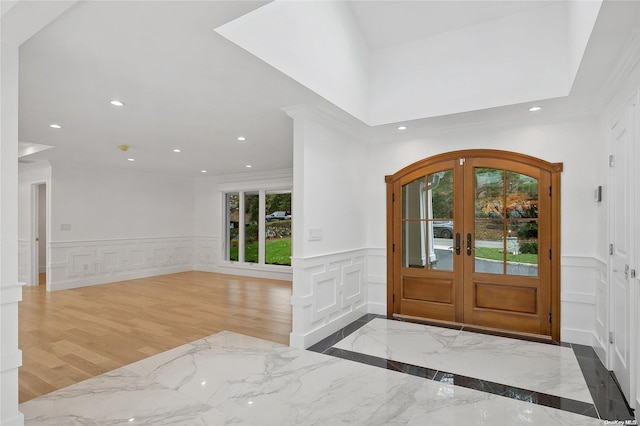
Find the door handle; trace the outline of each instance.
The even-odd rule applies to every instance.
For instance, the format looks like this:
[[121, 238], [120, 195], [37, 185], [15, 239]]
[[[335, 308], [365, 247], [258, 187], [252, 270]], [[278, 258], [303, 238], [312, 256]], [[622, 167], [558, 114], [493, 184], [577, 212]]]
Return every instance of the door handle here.
[[456, 244], [455, 249], [456, 251], [456, 255], [459, 255], [460, 253], [461, 248], [460, 244], [461, 242], [460, 233], [456, 233]]
[[472, 242], [472, 238], [471, 233], [468, 233], [467, 236], [467, 246], [466, 251], [468, 256], [471, 256], [472, 252], [472, 248], [471, 244]]

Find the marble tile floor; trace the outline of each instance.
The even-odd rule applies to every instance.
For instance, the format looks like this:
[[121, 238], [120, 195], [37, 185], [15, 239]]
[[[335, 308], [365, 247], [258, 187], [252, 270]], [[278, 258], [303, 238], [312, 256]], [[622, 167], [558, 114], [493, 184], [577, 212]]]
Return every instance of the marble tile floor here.
[[259, 339], [224, 331], [20, 404], [27, 425], [226, 425], [439, 425], [481, 424], [487, 425], [603, 425], [603, 421], [596, 418], [455, 385], [446, 380], [436, 381], [310, 351], [301, 350]]
[[580, 345], [539, 343], [474, 332], [468, 332], [458, 328], [445, 328], [386, 319], [386, 317], [369, 314], [308, 349], [330, 355], [438, 381], [442, 381], [465, 387], [606, 420], [630, 420], [634, 418], [613, 376], [601, 363], [592, 348]]

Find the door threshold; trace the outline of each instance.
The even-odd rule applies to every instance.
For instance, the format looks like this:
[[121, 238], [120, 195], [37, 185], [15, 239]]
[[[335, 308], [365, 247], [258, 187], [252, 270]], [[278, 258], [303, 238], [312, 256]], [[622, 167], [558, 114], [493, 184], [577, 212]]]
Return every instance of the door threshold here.
[[402, 321], [415, 323], [439, 327], [459, 330], [510, 338], [554, 345], [562, 345], [562, 343], [554, 340], [549, 336], [507, 330], [489, 327], [473, 325], [462, 323], [440, 320], [418, 317], [400, 314], [393, 314], [391, 318]]

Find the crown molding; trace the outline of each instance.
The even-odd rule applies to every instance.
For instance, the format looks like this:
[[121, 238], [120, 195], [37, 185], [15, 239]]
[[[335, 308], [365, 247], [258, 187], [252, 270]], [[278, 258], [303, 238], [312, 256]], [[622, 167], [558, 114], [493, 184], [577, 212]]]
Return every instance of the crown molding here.
[[601, 97], [606, 105], [610, 103], [619, 90], [623, 83], [640, 61], [640, 29], [635, 29], [625, 44], [619, 57], [608, 78], [600, 91]]

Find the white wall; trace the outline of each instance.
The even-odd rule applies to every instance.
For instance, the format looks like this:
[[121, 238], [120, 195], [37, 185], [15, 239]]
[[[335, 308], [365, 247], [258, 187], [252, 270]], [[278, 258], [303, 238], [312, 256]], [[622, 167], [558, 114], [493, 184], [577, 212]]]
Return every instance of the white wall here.
[[0, 62], [0, 337], [0, 425], [5, 426], [18, 426], [24, 424], [24, 418], [18, 409], [18, 368], [21, 364], [21, 352], [18, 348], [18, 303], [21, 299], [22, 292], [21, 285], [17, 280], [18, 250], [18, 207], [16, 203], [18, 196], [18, 72], [19, 53], [18, 46], [70, 7], [76, 1], [50, 2], [37, 9], [26, 6], [24, 2], [2, 2], [0, 28], [1, 39]]
[[307, 347], [368, 312], [366, 288], [368, 247], [367, 243], [365, 188], [366, 146], [363, 142], [364, 129], [356, 125], [346, 124], [309, 108], [299, 108], [286, 111], [294, 120], [294, 213], [301, 219], [293, 221], [293, 329], [289, 343], [295, 347]]
[[[73, 165], [53, 163], [52, 176], [52, 241], [90, 240], [124, 238], [189, 236], [193, 234], [194, 215], [193, 208], [194, 193], [193, 180], [189, 178], [177, 178], [131, 172], [120, 169], [106, 169], [86, 168]], [[71, 225], [69, 230], [60, 229], [63, 224]]]
[[50, 190], [51, 197], [50, 256], [51, 273], [47, 285], [50, 290], [63, 289], [183, 271], [193, 269], [194, 186], [193, 179], [151, 175], [119, 169], [105, 169], [87, 168], [76, 165], [53, 163]]
[[7, 43], [3, 32], [0, 55], [0, 86], [1, 90], [0, 121], [0, 250], [1, 257], [0, 266], [0, 423], [4, 426], [23, 425], [23, 416], [18, 410], [18, 369], [22, 362], [22, 354], [18, 347], [18, 303], [22, 297], [22, 284], [18, 282], [17, 266], [18, 262], [17, 228], [18, 216], [17, 200], [18, 117], [18, 44]]
[[[370, 124], [382, 124], [463, 112], [567, 95], [572, 83], [568, 69], [568, 26], [564, 1], [552, 5], [488, 21], [378, 50], [372, 53], [371, 98]], [[538, 31], [543, 22], [545, 31]], [[518, 55], [525, 50], [527, 55]], [[485, 46], [493, 46], [490, 51]]]
[[[591, 345], [594, 330], [596, 284], [601, 277], [601, 268], [606, 260], [605, 249], [596, 245], [604, 239], [606, 226], [602, 219], [603, 206], [594, 201], [594, 189], [606, 182], [606, 164], [602, 160], [605, 156], [604, 140], [599, 120], [592, 117], [565, 122], [530, 125], [523, 124], [477, 127], [471, 130], [453, 131], [432, 136], [416, 134], [414, 138], [403, 142], [380, 143], [371, 146], [366, 170], [368, 190], [367, 211], [368, 247], [383, 249], [386, 244], [386, 204], [384, 176], [393, 174], [402, 168], [424, 158], [445, 152], [467, 149], [496, 149], [523, 153], [551, 162], [561, 162], [565, 165], [562, 175], [561, 247], [562, 251], [561, 317], [561, 339]], [[376, 269], [386, 271], [385, 258], [378, 256]], [[371, 304], [386, 304], [386, 300], [369, 299]], [[386, 298], [386, 294], [378, 288], [375, 293]], [[372, 288], [380, 287], [380, 283], [372, 283]], [[372, 259], [368, 267], [374, 268]]]
[[216, 29], [217, 32], [333, 103], [340, 106], [358, 118], [366, 122], [368, 118], [369, 62], [369, 50], [350, 9], [346, 2], [320, 1], [314, 2], [274, 1]]

